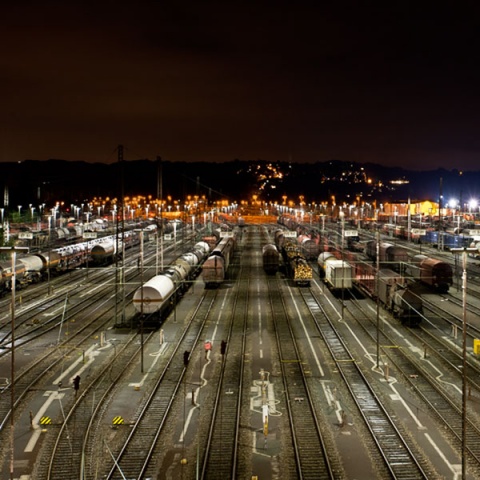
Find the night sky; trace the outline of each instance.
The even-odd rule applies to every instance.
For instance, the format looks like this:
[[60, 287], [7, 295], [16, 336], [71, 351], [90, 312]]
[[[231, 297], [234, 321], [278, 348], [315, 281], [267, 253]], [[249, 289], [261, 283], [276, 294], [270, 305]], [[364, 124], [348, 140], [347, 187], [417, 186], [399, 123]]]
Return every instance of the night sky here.
[[413, 169], [456, 168], [467, 170], [480, 170], [479, 99], [480, 31], [478, 2], [370, 1], [301, 2], [189, 1], [72, 1], [52, 2], [20, 1], [1, 2], [0, 109], [0, 162], [51, 158], [111, 163], [116, 160], [116, 145], [125, 145], [125, 159], [153, 158], [159, 155], [167, 161], [230, 161], [234, 159], [305, 162], [339, 160], [376, 163]]

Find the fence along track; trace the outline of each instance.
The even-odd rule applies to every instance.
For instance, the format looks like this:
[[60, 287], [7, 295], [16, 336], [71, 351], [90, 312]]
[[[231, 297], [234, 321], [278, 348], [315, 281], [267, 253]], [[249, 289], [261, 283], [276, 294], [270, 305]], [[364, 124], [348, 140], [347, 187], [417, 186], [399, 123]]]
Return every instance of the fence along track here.
[[428, 478], [423, 469], [413, 454], [404, 438], [363, 375], [350, 352], [337, 333], [312, 292], [303, 290], [302, 295], [308, 307], [315, 319], [319, 330], [341, 375], [370, 431], [375, 442], [393, 478], [397, 479]]
[[297, 346], [287, 313], [280, 287], [277, 280], [268, 279], [269, 300], [273, 316], [277, 346], [280, 356], [280, 362], [286, 399], [286, 403], [292, 435], [293, 446], [296, 464], [296, 472], [290, 472], [290, 478], [321, 480], [333, 479], [337, 477], [328, 457], [327, 448], [322, 438], [319, 422], [313, 404], [313, 400], [310, 393]]

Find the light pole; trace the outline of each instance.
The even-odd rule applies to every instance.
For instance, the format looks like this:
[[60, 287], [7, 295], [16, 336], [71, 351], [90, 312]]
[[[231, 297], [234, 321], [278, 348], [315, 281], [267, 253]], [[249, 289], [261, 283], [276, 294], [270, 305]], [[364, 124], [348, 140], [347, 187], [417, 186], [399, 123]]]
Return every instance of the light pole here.
[[341, 303], [342, 301], [341, 310], [341, 316], [342, 322], [344, 319], [344, 279], [345, 275], [344, 256], [344, 249], [345, 227], [345, 214], [342, 209], [339, 214], [341, 219], [341, 247], [342, 269], [342, 294]]
[[10, 480], [13, 480], [14, 476], [14, 415], [15, 397], [14, 393], [15, 371], [15, 304], [16, 282], [16, 251], [28, 251], [28, 247], [17, 247], [13, 246], [11, 247], [0, 247], [0, 251], [10, 251], [11, 253], [12, 264], [11, 269], [11, 295], [12, 293], [11, 302], [11, 383], [10, 390], [11, 388], [10, 407], [10, 421], [11, 433], [10, 437], [11, 443], [10, 472]]
[[376, 343], [377, 369], [381, 368], [380, 367], [380, 310], [379, 299], [379, 275], [380, 265], [379, 261], [380, 253], [380, 232], [377, 224], [376, 237], [376, 263], [375, 282], [376, 304]]
[[462, 474], [462, 479], [466, 479], [466, 428], [467, 406], [467, 372], [466, 374], [467, 364], [466, 354], [467, 346], [467, 252], [477, 252], [476, 248], [466, 248], [452, 248], [451, 253], [462, 253], [462, 298], [463, 302], [462, 329], [462, 450], [461, 454]]
[[144, 229], [135, 229], [135, 231], [139, 233], [140, 241], [140, 256], [139, 260], [141, 289], [141, 318], [140, 322], [141, 344], [141, 373], [144, 373], [144, 309], [143, 284], [144, 256]]

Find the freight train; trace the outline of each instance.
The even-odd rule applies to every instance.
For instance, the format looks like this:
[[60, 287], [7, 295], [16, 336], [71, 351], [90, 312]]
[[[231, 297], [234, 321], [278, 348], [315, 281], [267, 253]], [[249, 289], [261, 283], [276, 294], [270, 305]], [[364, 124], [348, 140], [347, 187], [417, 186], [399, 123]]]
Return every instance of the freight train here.
[[284, 240], [282, 250], [282, 255], [288, 276], [293, 280], [296, 285], [301, 286], [309, 286], [311, 281], [313, 278], [313, 271], [298, 244], [290, 240]]
[[446, 293], [453, 284], [453, 270], [450, 264], [440, 260], [428, 257], [424, 255], [415, 255], [406, 267], [406, 273], [416, 280], [428, 286], [441, 293]]
[[384, 308], [389, 311], [405, 325], [412, 327], [416, 326], [422, 321], [422, 311], [423, 303], [421, 297], [407, 287], [407, 279], [394, 270], [386, 268], [380, 268], [377, 280], [376, 267], [367, 256], [361, 253], [345, 251], [343, 261], [330, 252], [321, 253], [318, 258], [319, 273], [329, 287], [335, 291], [347, 290], [353, 287], [372, 298], [377, 299]]
[[92, 262], [95, 266], [102, 266], [113, 262], [117, 254], [117, 247], [119, 255], [125, 250], [139, 243], [139, 237], [136, 231], [127, 231], [123, 235], [113, 236], [104, 237], [101, 242], [97, 242], [92, 246], [90, 247], [90, 251]]
[[453, 248], [462, 248], [467, 247], [472, 243], [472, 238], [469, 234], [448, 232], [432, 230], [428, 230], [425, 232], [425, 236], [421, 237], [421, 243], [429, 245], [436, 248], [449, 250]]
[[[90, 240], [80, 243], [53, 248], [48, 251], [34, 253], [16, 258], [16, 287], [21, 288], [44, 280], [51, 274], [57, 274], [90, 265], [95, 266], [103, 265], [113, 260], [116, 254], [116, 249], [119, 245], [119, 253], [139, 243], [139, 236], [136, 230], [127, 230], [117, 236], [111, 235]], [[10, 291], [12, 287], [12, 265], [10, 261], [0, 261], [0, 294]], [[147, 233], [153, 233], [156, 226], [152, 225], [146, 228]]]
[[387, 235], [405, 240], [409, 238], [415, 243], [419, 243], [443, 250], [449, 250], [453, 248], [461, 248], [468, 247], [480, 234], [480, 229], [471, 229], [462, 227], [453, 227], [442, 229], [435, 229], [429, 224], [424, 222], [417, 223], [412, 221], [412, 226], [409, 233], [407, 225], [374, 223], [367, 224], [366, 227], [373, 230], [379, 228]]
[[[47, 252], [41, 252], [19, 257], [16, 261], [15, 270], [16, 288], [21, 288], [33, 283], [41, 282], [50, 274], [54, 274], [72, 270], [87, 265], [89, 261], [93, 262], [92, 255], [92, 249], [97, 245], [111, 241], [109, 236], [100, 239], [96, 239], [86, 242], [53, 249]], [[12, 262], [4, 261], [0, 263], [0, 293], [10, 291], [12, 287]]]
[[218, 287], [226, 278], [228, 269], [232, 260], [236, 241], [235, 234], [231, 236], [226, 236], [222, 238], [218, 244], [212, 251], [210, 256], [204, 262], [202, 270], [202, 278], [205, 284], [205, 288]]
[[185, 253], [180, 256], [168, 267], [160, 274], [153, 277], [135, 291], [133, 298], [133, 305], [136, 311], [140, 316], [144, 315], [158, 324], [176, 303], [176, 296], [182, 294], [189, 286], [188, 282], [195, 278], [200, 272], [201, 266], [207, 257], [210, 251], [209, 245], [202, 241], [195, 244], [191, 252]]
[[[280, 216], [278, 219], [278, 223], [286, 227], [290, 233], [289, 236], [296, 237], [296, 240], [303, 254], [307, 260], [316, 260], [320, 252], [319, 235], [315, 229], [298, 223], [293, 219], [287, 216]], [[286, 236], [282, 230], [278, 230], [279, 239], [281, 242], [281, 237], [282, 235]], [[276, 239], [277, 249], [279, 246]]]
[[[409, 255], [406, 248], [386, 242], [380, 241], [378, 247], [378, 260], [381, 266], [387, 268], [400, 272], [403, 264], [409, 263]], [[366, 243], [365, 253], [373, 262], [377, 261], [377, 240], [371, 240]]]
[[372, 298], [378, 298], [379, 302], [406, 326], [413, 327], [418, 326], [422, 320], [423, 302], [420, 296], [416, 294], [407, 286], [405, 278], [401, 276], [393, 270], [384, 268], [379, 270], [378, 275], [378, 289], [377, 287], [376, 268], [369, 263], [363, 262], [357, 262], [355, 265], [355, 272], [354, 283], [357, 288]]
[[349, 289], [353, 287], [354, 267], [347, 262], [338, 258], [329, 252], [323, 252], [318, 257], [319, 274], [324, 280], [327, 285], [333, 290]]
[[266, 244], [262, 249], [263, 268], [267, 274], [275, 274], [279, 270], [280, 262], [280, 256], [279, 252], [277, 248], [274, 244]]

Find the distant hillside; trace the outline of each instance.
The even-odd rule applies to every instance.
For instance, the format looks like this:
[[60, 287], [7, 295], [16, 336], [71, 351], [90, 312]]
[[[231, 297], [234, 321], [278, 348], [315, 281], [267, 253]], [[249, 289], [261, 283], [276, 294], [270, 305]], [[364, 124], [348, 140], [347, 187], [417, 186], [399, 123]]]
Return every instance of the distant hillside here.
[[43, 161], [27, 160], [19, 163], [0, 163], [0, 186], [3, 200], [3, 192], [8, 188], [10, 205], [24, 205], [61, 201], [78, 204], [93, 197], [120, 197], [122, 191], [126, 196], [139, 195], [156, 197], [162, 177], [163, 198], [170, 197], [175, 200], [183, 200], [188, 195], [204, 196], [210, 201], [226, 199], [239, 201], [257, 195], [261, 200], [282, 202], [283, 196], [296, 202], [302, 195], [306, 203], [328, 201], [335, 195], [336, 202], [351, 201], [358, 197], [366, 201], [376, 200], [381, 202], [422, 199], [438, 200], [442, 188], [445, 203], [453, 197], [464, 202], [480, 196], [480, 171], [470, 172], [449, 171], [441, 169], [433, 171], [417, 172], [371, 164], [359, 164], [335, 160], [312, 164], [297, 164], [284, 162], [244, 161], [238, 160], [222, 163], [206, 163], [160, 162], [145, 160], [125, 161], [121, 163], [106, 164], [53, 160]]

